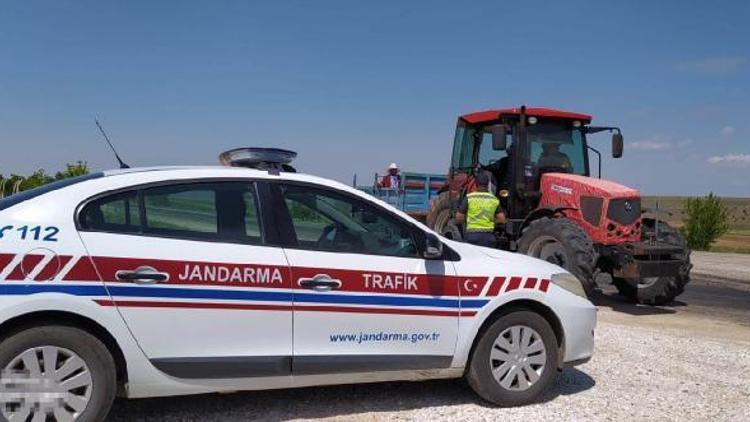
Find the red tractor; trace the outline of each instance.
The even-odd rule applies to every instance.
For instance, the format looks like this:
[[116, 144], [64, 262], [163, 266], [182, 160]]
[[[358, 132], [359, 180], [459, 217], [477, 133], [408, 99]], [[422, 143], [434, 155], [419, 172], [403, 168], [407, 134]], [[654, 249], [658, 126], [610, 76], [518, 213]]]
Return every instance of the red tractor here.
[[[658, 305], [668, 303], [683, 292], [689, 280], [690, 252], [679, 232], [657, 218], [644, 217], [639, 191], [601, 178], [601, 153], [587, 143], [587, 135], [607, 131], [612, 133], [612, 154], [615, 159], [623, 155], [623, 139], [619, 128], [590, 126], [592, 116], [544, 108], [521, 107], [464, 114], [458, 120], [450, 169], [445, 185], [432, 203], [427, 222], [430, 227], [450, 238], [460, 239], [464, 230], [453, 221], [455, 210], [462, 197], [475, 189], [474, 176], [480, 170], [492, 172], [494, 190], [506, 211], [507, 224], [496, 229], [498, 247], [527, 254], [560, 265], [578, 276], [589, 294], [595, 290], [597, 275], [608, 273], [621, 294], [639, 303]], [[590, 176], [589, 150], [598, 156], [598, 178]]]

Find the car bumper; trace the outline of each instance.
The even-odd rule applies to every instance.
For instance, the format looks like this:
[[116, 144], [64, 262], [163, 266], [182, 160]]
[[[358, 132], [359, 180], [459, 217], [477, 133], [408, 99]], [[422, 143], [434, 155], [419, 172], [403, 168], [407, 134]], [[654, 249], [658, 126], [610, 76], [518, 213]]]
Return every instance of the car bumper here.
[[564, 341], [559, 363], [560, 367], [576, 365], [585, 362], [592, 357], [594, 350], [594, 336], [597, 320], [597, 308], [588, 300], [565, 291], [552, 284], [551, 288], [560, 289], [560, 294], [548, 295], [550, 308], [555, 310], [563, 329]]
[[567, 362], [565, 362], [563, 366], [566, 368], [574, 367], [588, 363], [591, 360], [592, 356], [589, 356], [589, 357], [573, 361]]

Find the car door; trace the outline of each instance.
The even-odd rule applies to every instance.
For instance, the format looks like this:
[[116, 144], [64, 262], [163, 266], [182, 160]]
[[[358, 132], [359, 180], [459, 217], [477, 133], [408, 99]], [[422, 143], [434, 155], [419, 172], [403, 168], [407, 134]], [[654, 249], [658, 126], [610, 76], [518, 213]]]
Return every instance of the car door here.
[[138, 188], [101, 196], [87, 203], [79, 213], [80, 234], [90, 255], [95, 271], [85, 262], [70, 272], [80, 279], [101, 277], [113, 300], [99, 302], [103, 306], [116, 306], [147, 357], [164, 372], [180, 378], [233, 378], [290, 374], [292, 343], [292, 300], [289, 268], [282, 249], [268, 244], [270, 239], [263, 228], [256, 185], [251, 182], [179, 183]]
[[314, 185], [277, 184], [274, 190], [279, 197], [277, 210], [278, 226], [286, 243], [285, 252], [291, 267], [294, 293], [294, 348], [293, 373], [299, 375], [350, 372], [364, 372], [442, 368], [450, 366], [456, 343], [459, 309], [453, 265], [440, 260], [427, 260], [421, 257], [418, 245], [421, 231], [403, 219], [357, 196]]

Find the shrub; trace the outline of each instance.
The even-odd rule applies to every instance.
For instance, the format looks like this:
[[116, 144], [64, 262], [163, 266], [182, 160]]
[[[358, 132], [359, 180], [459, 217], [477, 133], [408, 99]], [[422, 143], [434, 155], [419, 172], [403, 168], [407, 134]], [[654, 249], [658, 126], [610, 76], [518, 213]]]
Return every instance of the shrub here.
[[89, 173], [89, 169], [87, 163], [79, 160], [76, 164], [67, 164], [66, 169], [60, 172], [57, 172], [54, 178], [57, 180], [81, 176], [85, 175]]
[[701, 198], [688, 198], [685, 203], [686, 216], [683, 226], [681, 230], [690, 248], [698, 250], [708, 250], [715, 241], [729, 230], [729, 215], [727, 205], [718, 197], [710, 193], [706, 196]]
[[27, 177], [16, 175], [12, 175], [6, 178], [0, 175], [0, 198], [11, 195], [17, 191], [23, 191], [35, 188], [54, 181], [83, 175], [88, 174], [89, 170], [85, 162], [79, 161], [74, 164], [67, 164], [65, 170], [58, 172], [53, 176], [47, 174], [44, 169], [39, 169]]

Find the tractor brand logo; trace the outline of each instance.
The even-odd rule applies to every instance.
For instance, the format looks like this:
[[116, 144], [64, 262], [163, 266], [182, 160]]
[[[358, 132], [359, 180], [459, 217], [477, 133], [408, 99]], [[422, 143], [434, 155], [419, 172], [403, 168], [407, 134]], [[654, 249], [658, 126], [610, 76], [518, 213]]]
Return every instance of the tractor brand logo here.
[[626, 212], [632, 212], [633, 208], [633, 207], [630, 201], [625, 201], [624, 204], [624, 208]]
[[570, 195], [573, 193], [573, 189], [568, 187], [561, 186], [559, 185], [553, 184], [552, 183], [551, 188], [552, 191], [568, 195]]

